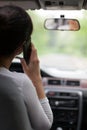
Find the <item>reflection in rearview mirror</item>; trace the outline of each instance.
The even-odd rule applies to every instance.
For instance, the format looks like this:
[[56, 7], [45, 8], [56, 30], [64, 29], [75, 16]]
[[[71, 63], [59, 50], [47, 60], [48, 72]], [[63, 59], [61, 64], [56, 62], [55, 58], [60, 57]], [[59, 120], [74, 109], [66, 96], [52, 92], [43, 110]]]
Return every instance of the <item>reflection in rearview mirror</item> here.
[[54, 30], [67, 31], [76, 31], [80, 29], [80, 25], [78, 21], [79, 20], [73, 19], [67, 19], [63, 18], [65, 19], [61, 18], [60, 19], [56, 18], [53, 18], [51, 19], [46, 19], [45, 24], [45, 28], [50, 30]]

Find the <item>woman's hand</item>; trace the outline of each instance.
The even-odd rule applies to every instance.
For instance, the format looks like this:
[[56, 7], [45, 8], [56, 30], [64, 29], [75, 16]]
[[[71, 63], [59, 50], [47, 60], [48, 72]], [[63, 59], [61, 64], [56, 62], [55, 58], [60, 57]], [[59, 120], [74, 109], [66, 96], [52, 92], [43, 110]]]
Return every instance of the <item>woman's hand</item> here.
[[32, 43], [32, 48], [31, 55], [29, 61], [30, 59], [29, 64], [28, 66], [23, 58], [22, 60], [21, 58], [21, 62], [24, 72], [24, 74], [25, 72], [27, 76], [31, 79], [33, 83], [36, 88], [37, 94], [40, 99], [45, 97], [45, 94], [43, 89], [42, 80], [40, 72], [39, 59], [38, 58], [37, 51], [34, 45]]

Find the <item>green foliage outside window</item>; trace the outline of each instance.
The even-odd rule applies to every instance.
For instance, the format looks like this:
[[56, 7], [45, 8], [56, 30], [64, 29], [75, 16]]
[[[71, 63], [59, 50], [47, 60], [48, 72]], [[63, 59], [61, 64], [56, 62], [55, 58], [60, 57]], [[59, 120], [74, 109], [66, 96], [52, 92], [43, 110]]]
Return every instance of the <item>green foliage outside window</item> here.
[[34, 32], [33, 30], [32, 40], [36, 47], [37, 47], [39, 55], [41, 55], [49, 53], [58, 53], [56, 54], [61, 53], [59, 54], [63, 53], [80, 56], [84, 56], [87, 57], [87, 11], [83, 11], [83, 17], [78, 19], [80, 23], [81, 28], [80, 29], [79, 31], [50, 31], [45, 29], [44, 27], [44, 23], [45, 17], [44, 17], [40, 15], [40, 16], [36, 13], [34, 12], [36, 11], [28, 11], [30, 15], [32, 18], [34, 26]]

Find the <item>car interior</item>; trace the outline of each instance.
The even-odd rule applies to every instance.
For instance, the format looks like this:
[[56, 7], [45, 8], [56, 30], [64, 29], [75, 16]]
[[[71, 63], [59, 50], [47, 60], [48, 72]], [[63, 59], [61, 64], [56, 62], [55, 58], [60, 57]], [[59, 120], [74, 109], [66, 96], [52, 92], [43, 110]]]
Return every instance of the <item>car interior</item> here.
[[[52, 108], [54, 119], [53, 124], [51, 130], [87, 130], [87, 42], [87, 33], [87, 24], [86, 26], [87, 18], [87, 0], [33, 0], [0, 0], [0, 6], [6, 5], [10, 4], [19, 6], [23, 8], [30, 14], [34, 24], [34, 30], [33, 34], [32, 39], [37, 48], [40, 59], [40, 68], [42, 79], [44, 89], [47, 96], [49, 100], [51, 108]], [[12, 63], [10, 67], [11, 72], [12, 71], [23, 72], [19, 59], [15, 58]], [[23, 53], [19, 56], [23, 57]]]

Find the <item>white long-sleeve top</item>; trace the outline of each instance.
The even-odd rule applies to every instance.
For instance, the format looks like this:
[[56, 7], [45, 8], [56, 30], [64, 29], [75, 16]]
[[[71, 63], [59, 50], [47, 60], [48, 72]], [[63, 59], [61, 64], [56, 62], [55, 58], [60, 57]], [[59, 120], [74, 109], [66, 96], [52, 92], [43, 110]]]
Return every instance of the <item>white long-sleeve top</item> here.
[[[8, 81], [9, 83], [11, 79], [12, 80], [18, 85], [14, 87], [19, 87], [17, 88], [21, 91], [20, 92], [22, 95], [26, 105], [28, 114], [31, 124], [32, 128], [35, 130], [49, 130], [51, 128], [53, 121], [53, 114], [50, 106], [47, 97], [43, 99], [39, 100], [37, 94], [36, 90], [32, 82], [26, 74], [22, 73], [12, 72], [7, 69], [3, 67], [1, 67], [0, 70], [0, 75], [3, 75], [3, 79], [5, 75], [7, 78], [8, 76]], [[2, 82], [6, 82], [4, 80], [4, 78]]]

